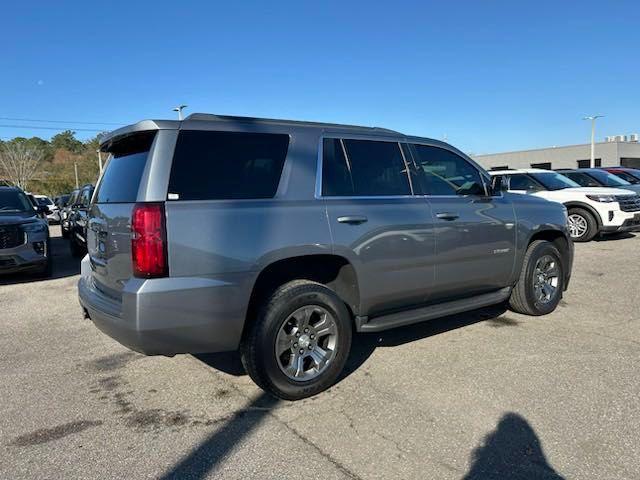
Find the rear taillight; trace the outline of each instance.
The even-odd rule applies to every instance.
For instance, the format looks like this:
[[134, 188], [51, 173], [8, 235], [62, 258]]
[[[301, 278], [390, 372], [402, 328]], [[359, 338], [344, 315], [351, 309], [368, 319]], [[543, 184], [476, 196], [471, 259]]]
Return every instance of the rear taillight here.
[[132, 215], [131, 229], [133, 233], [131, 237], [133, 272], [136, 277], [149, 278], [168, 276], [168, 270], [166, 240], [166, 233], [164, 205], [160, 203], [141, 203], [135, 205]]

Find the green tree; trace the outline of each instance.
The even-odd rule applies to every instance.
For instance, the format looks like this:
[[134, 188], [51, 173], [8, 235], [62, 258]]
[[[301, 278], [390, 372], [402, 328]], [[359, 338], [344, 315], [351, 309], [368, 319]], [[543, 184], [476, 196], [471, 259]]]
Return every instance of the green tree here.
[[70, 130], [66, 130], [62, 132], [53, 136], [50, 142], [54, 149], [64, 149], [70, 152], [76, 153], [80, 153], [83, 149], [83, 143], [75, 138], [75, 132]]

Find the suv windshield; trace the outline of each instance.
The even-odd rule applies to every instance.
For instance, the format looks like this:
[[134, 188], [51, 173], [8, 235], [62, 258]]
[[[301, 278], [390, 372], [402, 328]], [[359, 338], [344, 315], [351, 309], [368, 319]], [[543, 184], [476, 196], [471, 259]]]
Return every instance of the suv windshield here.
[[588, 172], [588, 176], [589, 175], [594, 178], [603, 185], [608, 187], [623, 186], [628, 186], [631, 184], [625, 180], [605, 171], [593, 170]]
[[32, 212], [33, 208], [28, 198], [22, 192], [15, 190], [0, 190], [0, 213]]
[[615, 171], [613, 174], [618, 177], [626, 181], [627, 181], [631, 184], [640, 184], [640, 178], [637, 178], [632, 174], [628, 172], [624, 171]]
[[47, 197], [36, 197], [36, 202], [37, 200], [38, 205], [43, 206], [47, 206], [52, 204], [53, 202]]
[[580, 187], [580, 185], [572, 180], [561, 174], [553, 172], [547, 173], [531, 173], [530, 175], [547, 189], [550, 190], [559, 190], [567, 188], [571, 188]]

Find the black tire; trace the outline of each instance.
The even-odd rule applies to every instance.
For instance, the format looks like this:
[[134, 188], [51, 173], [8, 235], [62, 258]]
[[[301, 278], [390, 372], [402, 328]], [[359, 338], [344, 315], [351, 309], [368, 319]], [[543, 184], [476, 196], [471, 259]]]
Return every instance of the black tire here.
[[578, 236], [573, 236], [571, 237], [574, 242], [587, 242], [593, 239], [597, 235], [598, 231], [598, 223], [592, 213], [585, 209], [577, 207], [568, 209], [568, 217], [575, 216], [581, 218], [586, 222], [587, 228], [583, 234]]
[[[336, 380], [343, 369], [351, 347], [352, 331], [352, 322], [350, 314], [343, 301], [331, 290], [322, 284], [304, 280], [295, 280], [281, 286], [260, 306], [256, 319], [249, 325], [240, 349], [242, 362], [248, 374], [257, 385], [277, 397], [287, 400], [297, 400], [314, 395], [329, 388]], [[297, 310], [307, 306], [320, 306], [333, 316], [337, 330], [337, 337], [333, 358], [317, 377], [304, 381], [293, 380], [284, 373], [279, 365], [275, 350], [276, 341], [279, 331]]]
[[64, 239], [69, 239], [69, 234], [68, 230], [61, 228], [61, 234]]
[[72, 235], [71, 235], [69, 240], [70, 252], [73, 258], [81, 258], [86, 254], [86, 250], [83, 246], [78, 244], [78, 243]]
[[[562, 294], [564, 289], [564, 267], [560, 253], [558, 250], [551, 242], [543, 240], [535, 240], [529, 246], [525, 254], [521, 272], [517, 283], [512, 291], [509, 301], [509, 305], [510, 309], [518, 313], [534, 316], [546, 315], [554, 311], [562, 298]], [[551, 256], [555, 261], [558, 271], [558, 277], [556, 289], [553, 297], [547, 302], [542, 302], [537, 299], [535, 292], [536, 267], [538, 260], [547, 255]]]

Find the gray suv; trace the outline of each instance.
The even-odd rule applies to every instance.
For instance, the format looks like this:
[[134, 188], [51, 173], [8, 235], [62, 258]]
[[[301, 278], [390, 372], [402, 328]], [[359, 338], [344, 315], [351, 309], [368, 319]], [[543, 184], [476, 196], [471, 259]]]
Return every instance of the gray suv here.
[[284, 399], [301, 399], [326, 389], [338, 378], [349, 353], [353, 332], [375, 332], [504, 302], [520, 314], [541, 315], [553, 312], [569, 282], [574, 249], [566, 228], [566, 210], [562, 205], [534, 197], [507, 193], [467, 156], [446, 143], [384, 129], [317, 123], [194, 114], [182, 121], [144, 121], [115, 131], [104, 138], [100, 149], [111, 154], [89, 208], [87, 226], [88, 254], [83, 261], [78, 297], [87, 317], [101, 330], [132, 349], [149, 355], [230, 351], [239, 349], [246, 371], [259, 386]]

